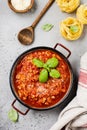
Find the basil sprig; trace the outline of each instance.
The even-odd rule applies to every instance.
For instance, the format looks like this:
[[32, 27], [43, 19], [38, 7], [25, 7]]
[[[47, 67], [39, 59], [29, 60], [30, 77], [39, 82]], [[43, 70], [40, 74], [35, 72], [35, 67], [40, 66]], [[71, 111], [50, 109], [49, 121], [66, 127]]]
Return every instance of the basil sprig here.
[[48, 71], [46, 69], [42, 69], [41, 73], [40, 71], [39, 80], [41, 82], [47, 82], [48, 78]]
[[49, 74], [50, 74], [51, 77], [55, 78], [59, 78], [60, 76], [60, 74], [58, 70], [54, 69], [52, 69]]
[[54, 57], [49, 59], [48, 59], [46, 63], [46, 64], [49, 68], [53, 68], [57, 67], [58, 63], [58, 59]]
[[73, 26], [70, 26], [70, 30], [74, 33], [78, 32], [79, 31], [79, 27], [75, 25], [71, 25]]
[[34, 65], [35, 65], [39, 68], [43, 68], [41, 72], [40, 73], [39, 77], [39, 81], [45, 83], [43, 82], [47, 82], [49, 76], [53, 78], [60, 78], [60, 74], [58, 70], [54, 68], [58, 67], [57, 66], [59, 62], [57, 58], [53, 57], [49, 59], [48, 59], [46, 63], [45, 63], [42, 61], [36, 58], [33, 59], [33, 61]]
[[42, 61], [36, 58], [34, 58], [33, 61], [34, 65], [38, 66], [36, 67], [42, 68], [44, 64]]
[[10, 109], [8, 113], [8, 117], [11, 121], [16, 122], [18, 121], [18, 118], [19, 116], [17, 111], [13, 109]]
[[42, 27], [42, 29], [46, 32], [50, 31], [53, 27], [53, 25], [51, 24], [44, 24]]

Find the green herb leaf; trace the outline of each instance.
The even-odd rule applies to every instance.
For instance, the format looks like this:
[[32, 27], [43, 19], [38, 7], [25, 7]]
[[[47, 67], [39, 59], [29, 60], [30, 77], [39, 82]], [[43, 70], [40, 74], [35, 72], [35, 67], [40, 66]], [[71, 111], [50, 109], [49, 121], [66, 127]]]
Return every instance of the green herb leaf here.
[[18, 112], [16, 110], [12, 109], [8, 112], [8, 117], [11, 121], [16, 122], [18, 121]]
[[40, 60], [36, 58], [34, 58], [33, 61], [34, 65], [35, 65], [40, 68], [42, 68], [44, 64], [43, 61]]
[[48, 72], [50, 72], [50, 68], [48, 67], [46, 63], [43, 65], [43, 69], [44, 68], [48, 70]]
[[40, 73], [39, 77], [39, 81], [45, 83], [43, 82], [47, 82], [48, 78], [48, 71], [45, 69], [43, 69]]
[[50, 74], [51, 77], [55, 78], [59, 78], [60, 76], [60, 74], [58, 70], [54, 69], [52, 69], [49, 74]]
[[51, 30], [53, 27], [53, 25], [51, 24], [46, 24], [42, 26], [42, 29], [47, 32]]
[[48, 59], [46, 63], [48, 67], [53, 68], [57, 67], [58, 63], [58, 59], [54, 57], [49, 59]]
[[74, 25], [72, 26], [70, 26], [70, 30], [75, 33], [78, 32], [79, 29], [78, 26]]

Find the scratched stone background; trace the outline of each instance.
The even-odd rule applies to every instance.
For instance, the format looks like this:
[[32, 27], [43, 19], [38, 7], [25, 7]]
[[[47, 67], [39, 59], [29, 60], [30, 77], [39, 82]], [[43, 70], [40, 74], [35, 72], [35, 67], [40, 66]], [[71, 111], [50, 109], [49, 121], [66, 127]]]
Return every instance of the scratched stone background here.
[[[62, 105], [53, 109], [46, 111], [42, 111], [30, 110], [26, 116], [21, 116], [23, 115], [19, 114], [19, 119], [17, 123], [14, 123], [9, 120], [7, 114], [8, 116], [8, 111], [12, 108], [11, 105], [14, 99], [15, 99], [11, 91], [9, 83], [9, 76], [12, 64], [19, 55], [25, 51], [28, 50], [33, 47], [42, 46], [48, 46], [53, 48], [54, 47], [56, 43], [61, 43], [65, 46], [70, 49], [72, 53], [68, 60], [69, 60], [72, 66], [74, 72], [77, 77], [79, 74], [79, 70], [80, 58], [84, 53], [87, 49], [87, 26], [84, 27], [84, 30], [82, 35], [81, 38], [73, 42], [67, 41], [60, 35], [59, 28], [59, 24], [61, 20], [69, 16], [75, 17], [75, 12], [71, 14], [64, 13], [60, 11], [59, 7], [57, 6], [56, 2], [54, 3], [44, 16], [35, 29], [35, 41], [29, 46], [25, 46], [21, 45], [17, 39], [17, 35], [19, 31], [23, 28], [28, 26], [31, 25], [34, 20], [47, 2], [49, 0], [43, 0], [45, 1], [39, 0], [35, 0], [35, 4], [33, 9], [29, 12], [25, 14], [17, 14], [15, 13], [8, 7], [7, 0], [0, 0], [0, 130], [49, 130], [49, 129], [56, 121], [60, 112], [64, 107], [67, 104], [62, 104]], [[53, 29], [49, 32], [44, 32], [41, 28], [44, 23], [50, 23], [54, 25]], [[16, 105], [21, 109], [25, 110], [27, 109], [17, 102]], [[65, 50], [57, 48], [58, 49], [65, 55]], [[81, 0], [81, 3], [86, 3], [86, 0]]]

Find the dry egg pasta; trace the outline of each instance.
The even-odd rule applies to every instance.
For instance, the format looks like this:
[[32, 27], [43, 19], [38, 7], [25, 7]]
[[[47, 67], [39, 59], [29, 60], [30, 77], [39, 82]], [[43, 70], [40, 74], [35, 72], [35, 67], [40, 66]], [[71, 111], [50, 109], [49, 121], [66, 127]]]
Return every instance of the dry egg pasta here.
[[65, 39], [70, 40], [74, 40], [78, 39], [81, 35], [83, 30], [83, 24], [75, 18], [69, 17], [65, 19], [66, 20], [61, 21], [60, 26], [60, 30], [61, 34]]
[[80, 22], [82, 22], [82, 24], [87, 24], [87, 5], [83, 4], [85, 5], [80, 5], [80, 6], [77, 10], [76, 14], [78, 19], [79, 19]]
[[80, 4], [80, 0], [56, 0], [57, 3], [62, 11], [69, 13], [73, 12], [79, 5]]

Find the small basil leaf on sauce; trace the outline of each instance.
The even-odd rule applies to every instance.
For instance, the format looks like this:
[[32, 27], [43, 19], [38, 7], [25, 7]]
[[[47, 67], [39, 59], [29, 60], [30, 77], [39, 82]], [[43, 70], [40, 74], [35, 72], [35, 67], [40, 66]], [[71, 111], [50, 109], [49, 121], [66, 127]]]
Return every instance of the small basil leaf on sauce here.
[[11, 121], [16, 122], [18, 121], [18, 112], [16, 110], [12, 109], [8, 112], [8, 117]]
[[75, 33], [78, 32], [79, 28], [79, 27], [75, 25], [71, 25], [73, 26], [70, 26], [70, 30]]
[[57, 67], [58, 63], [58, 59], [54, 57], [49, 59], [48, 59], [46, 63], [48, 67], [53, 68]]
[[35, 65], [40, 68], [42, 68], [44, 64], [43, 61], [40, 60], [36, 58], [34, 58], [33, 61], [34, 65]]
[[50, 73], [49, 73], [52, 78], [59, 78], [60, 76], [60, 75], [59, 71], [55, 69], [51, 69]]
[[53, 27], [53, 25], [51, 24], [46, 24], [42, 26], [42, 29], [47, 32], [51, 30]]
[[46, 65], [48, 64], [44, 64], [43, 67], [44, 68], [48, 70], [48, 72], [50, 72], [50, 68]]
[[43, 83], [46, 82], [47, 82], [48, 78], [48, 71], [46, 69], [42, 69], [42, 71], [40, 73], [39, 77], [39, 81]]

